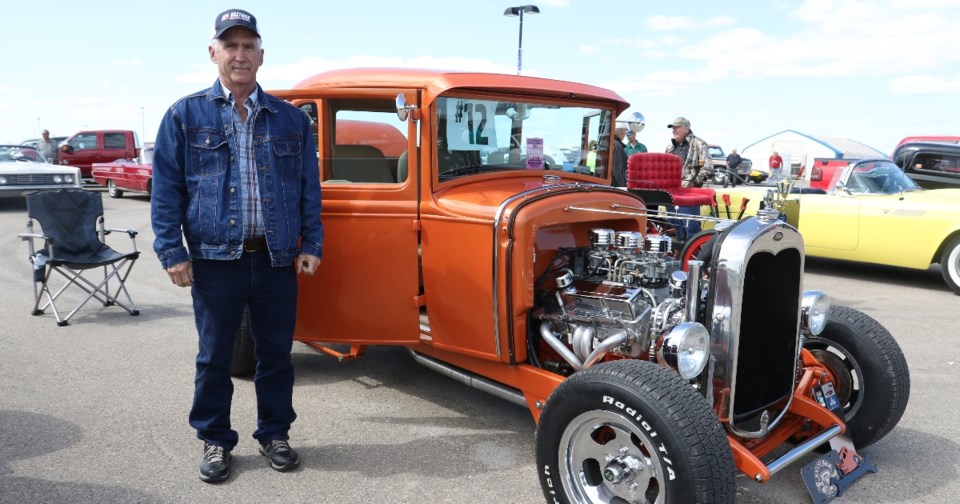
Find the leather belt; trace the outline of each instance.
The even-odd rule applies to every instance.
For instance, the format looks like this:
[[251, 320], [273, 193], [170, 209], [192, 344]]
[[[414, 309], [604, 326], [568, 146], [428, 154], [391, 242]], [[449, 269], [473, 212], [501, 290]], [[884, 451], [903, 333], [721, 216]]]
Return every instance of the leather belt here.
[[248, 239], [243, 242], [243, 251], [250, 253], [257, 252], [267, 248], [267, 243], [265, 237], [262, 236], [260, 237]]

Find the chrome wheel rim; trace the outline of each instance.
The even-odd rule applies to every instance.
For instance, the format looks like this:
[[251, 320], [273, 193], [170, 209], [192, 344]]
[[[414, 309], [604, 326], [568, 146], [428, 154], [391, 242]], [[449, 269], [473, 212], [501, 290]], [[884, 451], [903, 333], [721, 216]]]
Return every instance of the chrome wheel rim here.
[[820, 338], [810, 338], [804, 346], [809, 350], [815, 349], [830, 353], [842, 363], [844, 369], [838, 370], [830, 367], [831, 372], [846, 374], [842, 377], [837, 377], [838, 382], [849, 382], [851, 386], [848, 403], [843, 404], [844, 420], [849, 420], [856, 415], [863, 403], [865, 385], [862, 371], [857, 361], [847, 349], [834, 342]]
[[108, 180], [108, 191], [111, 196], [115, 196], [117, 191], [116, 185], [114, 181], [112, 179]]
[[561, 437], [559, 450], [560, 476], [566, 494], [575, 502], [606, 503], [662, 503], [666, 501], [665, 475], [662, 463], [658, 456], [657, 445], [647, 434], [629, 419], [612, 412], [600, 410], [592, 410], [579, 415], [566, 426]]

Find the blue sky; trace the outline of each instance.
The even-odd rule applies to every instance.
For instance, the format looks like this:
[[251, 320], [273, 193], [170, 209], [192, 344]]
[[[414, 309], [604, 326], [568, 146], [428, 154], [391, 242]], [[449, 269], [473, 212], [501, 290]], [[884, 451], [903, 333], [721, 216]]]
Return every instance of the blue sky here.
[[[679, 115], [690, 118], [694, 133], [727, 149], [740, 148], [788, 128], [814, 135], [851, 138], [888, 153], [904, 136], [926, 134], [960, 135], [960, 0], [808, 0], [757, 2], [602, 0], [533, 0], [542, 13], [523, 17], [523, 74], [599, 85], [616, 91], [647, 117], [647, 128], [637, 137], [653, 151], [662, 151], [670, 137], [665, 125]], [[503, 9], [520, 3], [483, 0], [304, 2], [247, 0], [241, 3], [169, 0], [162, 2], [101, 1], [84, 2], [46, 1], [8, 4], [0, 39], [9, 59], [0, 74], [0, 143], [17, 142], [37, 136], [40, 128], [48, 128], [54, 136], [68, 136], [83, 128], [120, 128], [140, 131], [144, 140], [152, 142], [164, 110], [179, 97], [210, 85], [218, 75], [206, 52], [215, 15], [229, 8], [245, 8], [259, 19], [266, 57], [258, 79], [265, 89], [287, 88], [306, 77], [330, 69], [364, 66], [417, 67], [516, 73], [519, 18], [502, 16]]]

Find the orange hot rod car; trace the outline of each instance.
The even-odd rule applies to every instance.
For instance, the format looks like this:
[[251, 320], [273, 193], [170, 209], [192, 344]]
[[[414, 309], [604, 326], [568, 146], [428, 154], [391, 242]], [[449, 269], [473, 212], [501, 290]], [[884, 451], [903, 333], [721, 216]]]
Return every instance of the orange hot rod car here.
[[[342, 360], [361, 357], [368, 345], [406, 345], [414, 360], [448, 376], [528, 408], [537, 422], [536, 457], [543, 492], [548, 502], [733, 502], [737, 469], [760, 483], [813, 450], [829, 445], [850, 454], [881, 439], [899, 422], [910, 392], [906, 361], [892, 336], [874, 320], [854, 309], [830, 305], [825, 293], [803, 290], [804, 244], [796, 228], [765, 214], [727, 226], [687, 264], [681, 264], [680, 244], [648, 222], [647, 204], [633, 192], [609, 186], [614, 119], [629, 106], [616, 93], [592, 86], [531, 77], [389, 69], [333, 71], [304, 80], [291, 90], [274, 91], [306, 112], [315, 122], [323, 195], [323, 220], [327, 238], [323, 263], [315, 277], [301, 277], [295, 339]], [[234, 363], [236, 373], [252, 370], [252, 344], [245, 324], [238, 335]], [[407, 142], [402, 152], [388, 148], [399, 133]], [[837, 491], [835, 480], [821, 474], [820, 486]], [[842, 479], [851, 459], [831, 473]]]

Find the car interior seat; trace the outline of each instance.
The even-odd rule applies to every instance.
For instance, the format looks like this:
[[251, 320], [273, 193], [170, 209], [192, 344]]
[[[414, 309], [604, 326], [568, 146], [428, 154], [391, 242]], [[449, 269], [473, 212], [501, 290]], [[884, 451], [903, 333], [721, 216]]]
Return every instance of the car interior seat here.
[[395, 174], [390, 168], [389, 163], [380, 149], [367, 145], [339, 144], [334, 146], [332, 162], [333, 178], [358, 183], [392, 183], [397, 182], [394, 178]]

